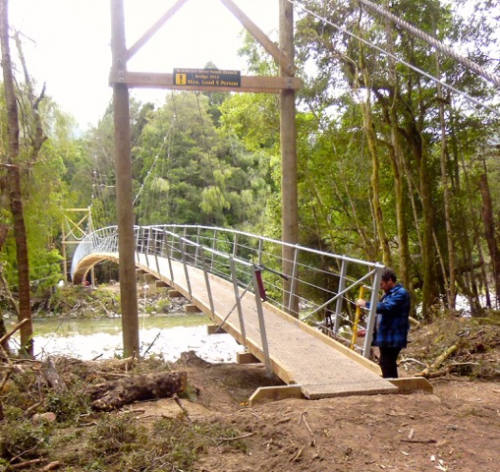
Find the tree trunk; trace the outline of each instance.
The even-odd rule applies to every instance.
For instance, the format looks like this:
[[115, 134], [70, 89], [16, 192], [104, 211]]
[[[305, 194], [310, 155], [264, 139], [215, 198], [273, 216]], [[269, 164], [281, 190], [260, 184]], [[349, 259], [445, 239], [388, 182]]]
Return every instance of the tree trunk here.
[[[410, 265], [411, 261], [409, 247], [408, 229], [406, 220], [405, 203], [406, 195], [403, 178], [404, 160], [398, 125], [397, 98], [399, 93], [399, 85], [397, 77], [395, 59], [389, 55], [389, 75], [393, 90], [392, 98], [393, 102], [389, 104], [388, 116], [390, 123], [392, 149], [389, 150], [395, 181], [395, 191], [396, 215], [399, 245], [399, 274], [404, 286], [411, 290], [411, 286]], [[386, 29], [388, 50], [394, 56], [393, 26], [391, 21], [386, 20]], [[387, 0], [386, 1], [386, 7], [389, 7]]]
[[[437, 83], [437, 93], [439, 105], [439, 113], [441, 129], [441, 151], [440, 155], [441, 175], [443, 190], [446, 232], [448, 251], [448, 261], [449, 281], [447, 284], [447, 289], [448, 307], [450, 311], [454, 312], [456, 304], [456, 273], [455, 250], [451, 212], [451, 196], [448, 172], [448, 141], [446, 131], [445, 108], [441, 85]], [[436, 52], [436, 59], [438, 78], [440, 75], [439, 54]]]
[[495, 227], [491, 196], [486, 172], [480, 176], [479, 184], [483, 203], [482, 210], [482, 216], [485, 235], [491, 259], [491, 264], [494, 280], [496, 292], [496, 304], [497, 308], [500, 300], [500, 251], [496, 240]]
[[92, 408], [101, 411], [110, 411], [121, 407], [126, 404], [136, 401], [142, 401], [151, 399], [172, 397], [174, 393], [181, 393], [185, 391], [187, 384], [187, 372], [181, 372], [167, 373], [163, 372], [128, 377], [115, 381], [106, 382], [106, 383], [90, 387], [87, 392], [93, 400]]
[[382, 254], [383, 264], [387, 266], [392, 266], [392, 261], [390, 249], [384, 226], [382, 209], [380, 203], [380, 187], [379, 176], [380, 166], [376, 141], [376, 137], [371, 114], [371, 96], [369, 86], [369, 79], [367, 69], [363, 68], [364, 77], [367, 93], [366, 101], [362, 103], [364, 122], [368, 145], [372, 159], [372, 174], [371, 179], [372, 201], [376, 229]]
[[17, 164], [19, 156], [19, 125], [17, 104], [13, 78], [9, 39], [8, 0], [0, 0], [0, 38], [2, 53], [2, 64], [8, 122], [9, 155], [7, 169], [9, 177], [8, 182], [10, 206], [14, 224], [14, 230], [18, 271], [19, 299], [19, 321], [26, 319], [31, 321], [24, 324], [21, 330], [21, 348], [29, 354], [33, 356], [33, 349], [30, 296], [29, 264], [27, 238], [22, 200], [20, 170]]
[[[7, 237], [8, 229], [6, 225], [0, 225], [0, 253], [1, 251]], [[0, 308], [0, 339], [7, 333], [4, 319], [3, 312]], [[10, 349], [7, 340], [1, 344], [3, 348], [7, 351]], [[0, 182], [0, 189], [4, 190], [5, 184], [4, 180], [3, 182]], [[0, 277], [2, 277], [2, 273], [3, 269], [0, 263]]]

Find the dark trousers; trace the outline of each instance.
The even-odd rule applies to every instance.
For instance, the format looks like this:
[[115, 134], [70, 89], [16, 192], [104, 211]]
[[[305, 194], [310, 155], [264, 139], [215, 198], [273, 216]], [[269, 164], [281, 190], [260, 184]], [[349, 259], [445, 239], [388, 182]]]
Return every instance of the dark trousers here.
[[382, 371], [383, 378], [398, 378], [397, 363], [397, 359], [400, 352], [403, 349], [399, 347], [379, 347], [380, 355], [379, 361], [379, 365]]

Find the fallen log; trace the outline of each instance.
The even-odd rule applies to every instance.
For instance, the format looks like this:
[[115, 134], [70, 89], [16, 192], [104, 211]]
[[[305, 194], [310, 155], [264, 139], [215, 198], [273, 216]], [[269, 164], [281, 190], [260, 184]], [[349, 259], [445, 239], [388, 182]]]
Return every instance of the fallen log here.
[[186, 390], [187, 382], [187, 372], [173, 372], [171, 373], [155, 373], [143, 375], [129, 376], [129, 377], [89, 387], [87, 391], [93, 401], [92, 408], [99, 411], [109, 411], [120, 408], [124, 405], [139, 401], [162, 398], [168, 398], [177, 393], [181, 393]]

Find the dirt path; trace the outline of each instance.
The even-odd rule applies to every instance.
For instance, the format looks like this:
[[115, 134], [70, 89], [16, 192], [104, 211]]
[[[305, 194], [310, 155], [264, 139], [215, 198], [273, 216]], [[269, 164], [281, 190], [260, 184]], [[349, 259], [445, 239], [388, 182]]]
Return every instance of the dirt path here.
[[[292, 399], [257, 404], [251, 408], [244, 402], [258, 386], [274, 384], [278, 381], [267, 378], [262, 366], [212, 365], [190, 355], [179, 362], [179, 367], [187, 370], [191, 382], [201, 393], [195, 401], [182, 400], [193, 421], [223, 421], [240, 432], [246, 446], [246, 452], [219, 445], [201, 458], [195, 470], [206, 472], [302, 471], [355, 472], [373, 472], [382, 470], [495, 472], [499, 470], [497, 455], [500, 433], [500, 386], [493, 382], [472, 382], [458, 378], [433, 381], [434, 394], [356, 396], [312, 401]], [[171, 399], [148, 403], [144, 415], [177, 415], [180, 409]]]

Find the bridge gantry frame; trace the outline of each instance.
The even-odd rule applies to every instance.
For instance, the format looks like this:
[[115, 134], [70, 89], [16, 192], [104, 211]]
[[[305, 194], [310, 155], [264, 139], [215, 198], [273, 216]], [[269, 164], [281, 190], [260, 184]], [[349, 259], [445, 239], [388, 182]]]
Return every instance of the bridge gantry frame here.
[[[276, 46], [238, 6], [233, 0], [219, 0], [278, 63], [280, 71], [280, 77], [243, 77], [239, 86], [224, 86], [176, 85], [171, 73], [129, 72], [127, 66], [128, 62], [189, 0], [179, 0], [163, 15], [131, 46], [127, 47], [126, 37], [124, 0], [111, 0], [111, 39], [112, 61], [109, 81], [113, 89], [115, 148], [116, 188], [119, 238], [121, 304], [123, 320], [124, 351], [127, 356], [139, 349], [137, 294], [135, 283], [134, 261], [131, 256], [134, 246], [130, 116], [129, 88], [133, 87], [174, 89], [220, 92], [224, 91], [247, 92], [280, 93], [280, 139], [282, 158], [282, 240], [292, 245], [299, 242], [296, 128], [296, 90], [300, 88], [302, 82], [295, 77], [294, 54], [294, 8], [292, 3], [286, 0], [279, 0], [279, 16], [280, 46]], [[283, 300], [286, 306], [291, 305], [296, 312], [299, 301], [294, 290], [289, 289], [284, 294], [292, 300]], [[285, 264], [292, 260], [289, 245], [283, 247]], [[286, 265], [281, 270], [286, 274], [291, 274], [291, 265]]]

